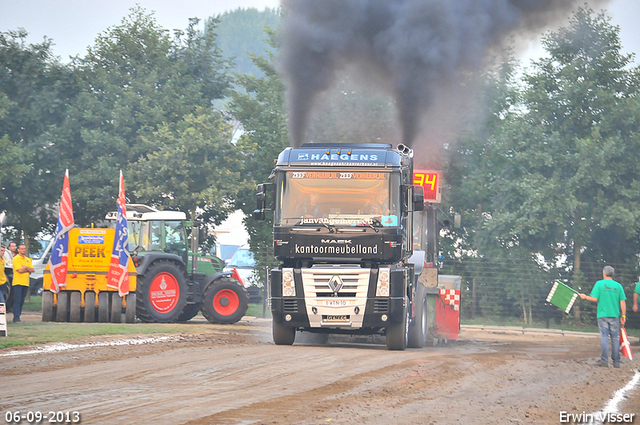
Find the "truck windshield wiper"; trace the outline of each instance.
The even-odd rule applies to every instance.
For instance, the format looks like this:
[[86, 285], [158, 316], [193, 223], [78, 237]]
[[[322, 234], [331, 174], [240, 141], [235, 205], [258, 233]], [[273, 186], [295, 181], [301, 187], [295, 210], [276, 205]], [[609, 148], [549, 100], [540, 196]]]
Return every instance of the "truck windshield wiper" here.
[[373, 225], [375, 224], [379, 227], [381, 226], [381, 222], [380, 221], [376, 219], [372, 219], [372, 222], [363, 221], [364, 226], [366, 226], [372, 228], [377, 234], [379, 231], [379, 229]]
[[335, 232], [335, 228], [332, 226], [331, 226], [324, 222], [321, 222], [321, 224], [329, 230], [329, 233], [333, 233]]

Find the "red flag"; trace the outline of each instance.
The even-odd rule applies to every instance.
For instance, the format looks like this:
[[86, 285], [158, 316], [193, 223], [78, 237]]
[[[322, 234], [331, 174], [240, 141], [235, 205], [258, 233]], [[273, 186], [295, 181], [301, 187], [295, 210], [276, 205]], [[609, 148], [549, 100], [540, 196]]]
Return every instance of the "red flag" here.
[[620, 332], [620, 350], [622, 355], [630, 359], [631, 360], [633, 360], [633, 355], [631, 350], [631, 346], [627, 336], [626, 329], [623, 327], [621, 327]]
[[126, 216], [126, 203], [124, 181], [122, 171], [120, 171], [120, 176], [118, 206], [115, 235], [109, 271], [107, 277], [107, 286], [118, 290], [121, 297], [129, 293], [129, 278], [128, 267], [130, 259], [128, 248], [128, 228]]
[[68, 232], [73, 227], [74, 223], [69, 181], [68, 170], [66, 170], [64, 179], [59, 211], [59, 215], [54, 243], [48, 264], [51, 273], [52, 283], [50, 288], [51, 292], [58, 293], [63, 286], [66, 286], [66, 278], [68, 266]]

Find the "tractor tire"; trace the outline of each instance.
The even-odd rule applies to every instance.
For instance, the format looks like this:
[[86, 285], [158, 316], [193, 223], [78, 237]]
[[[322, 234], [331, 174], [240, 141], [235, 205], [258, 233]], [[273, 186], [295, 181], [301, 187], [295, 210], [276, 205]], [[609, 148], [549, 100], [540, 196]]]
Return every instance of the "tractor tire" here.
[[111, 292], [111, 304], [110, 323], [122, 323], [122, 298], [118, 292]]
[[144, 275], [138, 277], [136, 296], [137, 302], [136, 315], [144, 322], [155, 322], [166, 323], [175, 322], [186, 306], [187, 290], [187, 278], [185, 274], [175, 263], [168, 261], [157, 261], [150, 266]]
[[109, 322], [109, 314], [110, 310], [109, 299], [109, 292], [104, 291], [98, 293], [98, 322], [105, 323]]
[[248, 308], [249, 296], [245, 287], [238, 281], [229, 277], [222, 277], [208, 284], [204, 290], [201, 308], [204, 317], [211, 323], [224, 324], [230, 324], [238, 322], [245, 314]]
[[91, 323], [95, 322], [96, 318], [95, 299], [95, 292], [85, 292], [85, 296], [84, 321], [86, 323]]
[[405, 318], [402, 322], [388, 326], [386, 329], [386, 345], [389, 350], [397, 350], [401, 351], [406, 349], [407, 345], [408, 336], [409, 310], [405, 305], [404, 310], [404, 316]]
[[125, 323], [134, 323], [136, 314], [136, 293], [133, 292], [126, 295], [126, 299], [125, 318]]
[[296, 332], [295, 328], [286, 326], [273, 320], [272, 323], [272, 332], [273, 340], [276, 345], [292, 345], [295, 340]]
[[180, 322], [185, 322], [191, 319], [197, 315], [199, 313], [200, 309], [200, 305], [198, 304], [188, 304], [178, 317], [177, 321]]
[[54, 317], [54, 307], [53, 302], [54, 294], [49, 291], [45, 291], [42, 295], [42, 322], [48, 322], [53, 321]]
[[82, 293], [74, 291], [70, 293], [69, 321], [72, 322], [80, 322], [82, 318], [81, 305], [81, 301]]
[[69, 292], [65, 291], [60, 291], [57, 295], [56, 322], [68, 322], [69, 312]]
[[422, 284], [418, 283], [416, 294], [415, 316], [409, 328], [408, 341], [408, 347], [413, 348], [423, 348], [426, 343], [428, 330], [427, 315], [427, 304], [426, 289]]

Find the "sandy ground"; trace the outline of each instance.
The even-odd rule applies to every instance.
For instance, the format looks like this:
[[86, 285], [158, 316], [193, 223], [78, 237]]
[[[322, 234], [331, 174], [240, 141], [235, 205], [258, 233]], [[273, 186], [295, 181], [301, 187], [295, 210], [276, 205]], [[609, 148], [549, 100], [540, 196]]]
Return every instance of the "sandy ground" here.
[[[595, 367], [600, 345], [598, 336], [573, 333], [524, 332], [510, 328], [464, 327], [458, 341], [441, 346], [395, 352], [386, 350], [382, 339], [333, 337], [324, 345], [300, 342], [291, 347], [275, 346], [271, 341], [269, 320], [248, 318], [235, 325], [223, 326], [194, 321], [192, 332], [173, 335], [168, 341], [135, 345], [82, 348], [60, 352], [0, 356], [1, 371], [0, 409], [6, 421], [6, 412], [80, 412], [82, 424], [425, 424], [558, 424], [563, 411], [576, 414], [601, 411], [617, 390], [625, 386], [637, 372], [636, 363], [623, 358], [622, 369]], [[635, 387], [619, 405], [620, 413], [640, 413], [640, 391]], [[85, 342], [107, 342], [122, 338], [112, 336], [93, 339]], [[25, 348], [0, 350], [2, 355]]]

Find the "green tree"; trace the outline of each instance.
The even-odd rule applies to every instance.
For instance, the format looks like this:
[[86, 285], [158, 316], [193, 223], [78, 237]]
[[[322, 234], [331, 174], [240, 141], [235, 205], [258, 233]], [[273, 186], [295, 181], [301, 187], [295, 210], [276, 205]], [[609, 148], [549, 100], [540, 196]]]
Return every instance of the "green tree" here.
[[162, 124], [158, 130], [149, 135], [143, 136], [144, 142], [156, 146], [155, 151], [133, 164], [131, 176], [136, 183], [133, 195], [154, 205], [161, 205], [165, 208], [186, 211], [193, 217], [202, 213], [206, 221], [217, 224], [233, 210], [235, 195], [239, 188], [241, 163], [236, 147], [231, 144], [231, 127], [218, 112], [213, 112], [208, 108], [199, 108], [195, 114], [187, 116], [176, 123]]
[[40, 231], [49, 230], [57, 212], [46, 207], [59, 199], [63, 177], [52, 172], [60, 162], [58, 158], [48, 156], [49, 141], [45, 136], [47, 129], [60, 124], [64, 118], [70, 103], [78, 91], [73, 70], [54, 57], [51, 50], [52, 41], [46, 38], [39, 44], [26, 44], [27, 32], [22, 29], [0, 33], [0, 149], [2, 153], [0, 161], [0, 211], [7, 211], [9, 225], [20, 231], [26, 243]]
[[[516, 249], [533, 254], [542, 254], [551, 265], [564, 254], [572, 260], [575, 277], [574, 285], [581, 285], [580, 272], [581, 256], [589, 246], [601, 262], [638, 252], [637, 238], [640, 227], [640, 207], [636, 201], [640, 193], [640, 175], [634, 158], [640, 154], [640, 139], [638, 135], [638, 67], [631, 67], [633, 56], [621, 54], [619, 31], [603, 13], [597, 14], [587, 7], [578, 9], [567, 27], [544, 37], [543, 44], [549, 56], [533, 63], [533, 70], [524, 76], [525, 87], [520, 115], [506, 121], [496, 139], [498, 149], [493, 153], [504, 161], [490, 187], [493, 208], [483, 223], [482, 231], [486, 241], [496, 242], [505, 250]], [[609, 246], [594, 247], [603, 234], [611, 240]]]
[[[236, 205], [246, 213], [245, 225], [250, 237], [250, 245], [256, 259], [256, 266], [261, 282], [265, 279], [264, 268], [275, 265], [272, 248], [273, 244], [273, 217], [268, 213], [266, 221], [256, 221], [250, 216], [256, 205], [255, 190], [256, 184], [267, 182], [274, 165], [273, 161], [288, 144], [288, 138], [286, 126], [286, 113], [284, 107], [284, 86], [273, 65], [273, 54], [270, 50], [263, 56], [253, 56], [253, 60], [265, 77], [257, 77], [250, 75], [239, 76], [238, 83], [244, 90], [233, 92], [229, 108], [231, 113], [242, 125], [245, 132], [236, 145], [242, 151], [244, 166], [243, 172], [245, 180], [243, 188], [238, 194]], [[269, 31], [272, 46], [276, 46], [273, 40], [274, 33]]]
[[[178, 179], [164, 179], [160, 185], [142, 175], [141, 170], [149, 171], [148, 176], [159, 177], [159, 172], [149, 172], [160, 154], [167, 155], [176, 151], [177, 158], [159, 163], [163, 172], [179, 176], [185, 161], [193, 159], [188, 152], [201, 152], [203, 140], [195, 140], [187, 147], [181, 146], [191, 128], [199, 136], [212, 137], [211, 146], [215, 146], [220, 139], [228, 136], [226, 127], [212, 123], [218, 119], [211, 111], [211, 101], [223, 96], [230, 85], [229, 62], [223, 59], [216, 45], [215, 20], [208, 21], [203, 33], [196, 31], [197, 19], [190, 20], [187, 30], [175, 32], [173, 38], [157, 24], [154, 15], [137, 6], [118, 24], [99, 35], [85, 57], [74, 61], [82, 87], [64, 124], [50, 132], [51, 154], [64, 157], [71, 171], [72, 193], [77, 224], [87, 225], [115, 208], [118, 187], [117, 182], [120, 169], [124, 170], [128, 199], [165, 208], [169, 202], [193, 212], [196, 206], [193, 196], [187, 194]], [[189, 188], [196, 190], [197, 173], [213, 172], [210, 160], [190, 163], [189, 172], [194, 182]], [[214, 165], [224, 170], [227, 164], [220, 162]], [[208, 169], [195, 171], [198, 164]]]
[[234, 71], [238, 74], [250, 74], [256, 77], [264, 77], [262, 70], [252, 61], [252, 55], [261, 55], [266, 50], [272, 49], [268, 41], [268, 37], [265, 33], [265, 28], [278, 28], [281, 18], [278, 10], [267, 8], [262, 11], [252, 8], [239, 8], [235, 10], [226, 12], [218, 16], [219, 21], [218, 28], [218, 43], [224, 57], [234, 62], [235, 66]]

